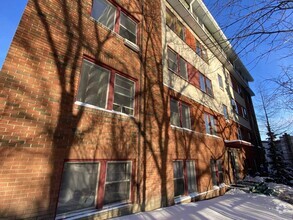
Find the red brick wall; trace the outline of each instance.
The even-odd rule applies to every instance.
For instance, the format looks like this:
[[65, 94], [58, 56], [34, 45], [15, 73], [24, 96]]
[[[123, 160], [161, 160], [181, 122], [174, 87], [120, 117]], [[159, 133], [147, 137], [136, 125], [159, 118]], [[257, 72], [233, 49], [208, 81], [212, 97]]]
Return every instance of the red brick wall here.
[[[0, 76], [0, 101], [1, 105], [0, 126], [0, 195], [0, 216], [11, 219], [37, 216], [52, 219], [55, 213], [64, 159], [136, 159], [138, 139], [137, 118], [122, 116], [103, 111], [80, 107], [74, 104], [79, 83], [82, 58], [86, 55], [119, 71], [137, 79], [139, 87], [140, 67], [139, 54], [125, 46], [121, 37], [108, 31], [102, 27], [90, 17], [91, 7], [91, 1], [34, 1], [30, 0], [27, 6], [10, 48]], [[120, 5], [128, 9], [130, 14], [140, 20], [138, 1], [119, 1]]]

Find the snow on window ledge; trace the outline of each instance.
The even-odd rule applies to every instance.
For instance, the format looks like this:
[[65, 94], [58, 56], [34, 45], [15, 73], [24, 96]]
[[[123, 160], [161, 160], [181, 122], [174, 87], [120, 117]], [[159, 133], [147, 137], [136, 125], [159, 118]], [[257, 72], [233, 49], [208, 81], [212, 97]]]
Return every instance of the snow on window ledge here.
[[182, 196], [175, 198], [174, 199], [175, 204], [179, 204], [183, 202], [191, 199], [192, 198], [189, 194], [188, 196]]

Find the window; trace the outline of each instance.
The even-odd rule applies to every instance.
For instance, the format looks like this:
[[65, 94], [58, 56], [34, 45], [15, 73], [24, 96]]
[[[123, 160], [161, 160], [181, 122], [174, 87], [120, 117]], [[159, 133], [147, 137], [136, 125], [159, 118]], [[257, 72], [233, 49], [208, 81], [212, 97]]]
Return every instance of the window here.
[[248, 117], [248, 116], [246, 108], [242, 107], [243, 118], [244, 117], [246, 120]]
[[207, 113], [204, 113], [205, 129], [207, 134], [216, 135], [217, 135], [217, 130], [214, 116]]
[[103, 204], [106, 205], [111, 203], [118, 202], [128, 201], [130, 198], [131, 168], [131, 163], [129, 162], [108, 162], [107, 165], [107, 171], [105, 185], [105, 192], [104, 200]]
[[171, 125], [173, 125], [179, 127], [188, 128], [186, 129], [191, 129], [190, 114], [189, 107], [185, 104], [172, 98], [171, 97], [170, 105], [171, 115], [170, 119]]
[[[92, 12], [91, 16], [100, 23], [104, 25], [110, 29], [120, 34], [121, 36], [135, 44], [137, 43], [137, 23], [123, 12], [122, 12], [120, 8], [114, 6], [107, 1], [105, 0], [93, 0], [93, 5]], [[118, 22], [118, 25], [115, 25], [115, 23], [116, 17], [120, 18]]]
[[183, 25], [174, 15], [170, 10], [171, 9], [166, 8], [166, 25], [174, 32], [184, 41], [185, 39], [185, 29]]
[[243, 91], [241, 86], [239, 85], [237, 85], [237, 91], [240, 96], [243, 97]]
[[237, 132], [237, 136], [238, 140], [243, 140], [241, 128], [239, 127]]
[[196, 46], [195, 50], [196, 54], [200, 57], [206, 62], [208, 62], [207, 50], [206, 49], [197, 39], [196, 41]]
[[134, 43], [136, 43], [136, 37], [137, 39], [136, 32], [136, 24], [133, 20], [128, 17], [123, 13], [121, 13], [120, 16], [120, 27], [119, 34], [123, 37], [129, 40]]
[[90, 209], [100, 209], [109, 204], [129, 202], [131, 197], [131, 171], [132, 169], [130, 161], [101, 161], [97, 162], [65, 162], [62, 178], [57, 209], [57, 215], [71, 214], [73, 212], [83, 211]]
[[173, 72], [181, 76], [185, 79], [187, 80], [188, 78], [187, 66], [187, 62], [180, 56], [175, 52], [169, 48], [168, 49], [168, 69]]
[[200, 79], [200, 89], [204, 92], [208, 94], [209, 96], [213, 97], [212, 83], [211, 80], [206, 77], [201, 73], [199, 73]]
[[177, 161], [173, 161], [174, 183], [174, 195], [175, 197], [191, 193], [193, 193], [197, 191], [196, 175], [195, 166], [195, 161], [191, 160], [184, 161], [182, 160], [175, 160]]
[[183, 161], [175, 161], [173, 162], [174, 178], [174, 195], [175, 197], [181, 195], [183, 195], [185, 192], [185, 187], [183, 171]]
[[114, 29], [115, 23], [116, 8], [105, 0], [94, 0], [93, 2], [92, 15], [91, 15], [93, 18], [107, 27], [112, 30]]
[[222, 90], [223, 88], [223, 83], [222, 76], [218, 74], [218, 78], [219, 86]]
[[236, 101], [233, 99], [231, 99], [231, 103], [232, 107], [236, 114], [237, 113], [238, 115], [239, 111], [238, 113], [238, 107]]
[[124, 113], [129, 115], [133, 115], [134, 109], [134, 102], [133, 104], [134, 96], [134, 82], [127, 79], [127, 78], [118, 75], [117, 74], [115, 78], [114, 91], [114, 97], [113, 110], [115, 111]]
[[229, 119], [228, 111], [227, 106], [223, 104], [223, 114], [225, 118], [225, 119]]
[[91, 208], [95, 208], [96, 204], [95, 202], [96, 198], [96, 192], [98, 183], [97, 179], [99, 170], [99, 163], [65, 163], [62, 178], [61, 186], [60, 190], [57, 210], [57, 214], [67, 213], [69, 212]]
[[222, 166], [222, 162], [221, 160], [217, 160], [211, 159], [210, 161], [211, 169], [212, 179], [213, 185], [219, 185], [224, 182]]
[[[81, 78], [77, 97], [77, 101], [84, 103], [89, 104], [96, 107], [123, 113], [130, 115], [134, 115], [134, 106], [135, 86], [134, 82], [126, 78], [119, 75], [112, 70], [107, 69], [83, 59]], [[111, 77], [115, 78], [114, 83], [111, 84]], [[113, 93], [112, 90], [113, 87]]]

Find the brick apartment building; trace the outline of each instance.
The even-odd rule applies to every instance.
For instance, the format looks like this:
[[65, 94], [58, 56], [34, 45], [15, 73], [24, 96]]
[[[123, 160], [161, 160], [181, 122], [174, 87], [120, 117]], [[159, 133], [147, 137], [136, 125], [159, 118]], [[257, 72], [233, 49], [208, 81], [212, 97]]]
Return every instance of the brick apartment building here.
[[134, 212], [150, 210], [164, 206], [218, 196], [224, 193], [227, 185], [243, 177], [248, 171], [256, 172], [262, 160], [259, 134], [251, 98], [253, 94], [248, 83], [253, 80], [202, 1], [156, 0], [82, 0], [78, 1], [56, 0], [29, 0], [0, 74], [0, 219], [53, 219], [108, 218]]

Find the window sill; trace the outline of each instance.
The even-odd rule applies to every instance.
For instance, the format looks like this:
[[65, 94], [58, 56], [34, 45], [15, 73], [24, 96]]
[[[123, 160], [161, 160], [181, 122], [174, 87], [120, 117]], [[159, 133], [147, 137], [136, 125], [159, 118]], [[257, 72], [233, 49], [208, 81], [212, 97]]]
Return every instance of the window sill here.
[[193, 134], [194, 131], [190, 129], [182, 127], [174, 126], [176, 125], [171, 125], [171, 128], [174, 129], [180, 130], [188, 132], [192, 132]]
[[179, 204], [189, 200], [191, 200], [192, 197], [189, 195], [185, 196], [179, 196], [175, 198], [174, 197], [174, 202], [175, 204]]
[[140, 50], [139, 46], [136, 44], [132, 42], [125, 38], [124, 39], [124, 44], [135, 52], [137, 52], [137, 54]]
[[211, 137], [220, 139], [222, 138], [216, 135], [209, 134], [205, 133], [205, 135]]
[[168, 68], [169, 73], [170, 72], [181, 79], [189, 83], [190, 85], [190, 81], [188, 80], [189, 79], [182, 76], [176, 72], [171, 69]]
[[78, 105], [79, 106], [85, 107], [98, 110], [106, 112], [113, 114], [115, 114], [128, 117], [133, 118], [135, 117], [133, 115], [129, 115], [121, 112], [117, 112], [112, 110], [109, 110], [102, 108], [89, 104], [83, 102], [77, 101], [76, 100], [74, 104]]
[[110, 32], [114, 35], [123, 40], [124, 44], [125, 45], [134, 51], [138, 53], [140, 50], [139, 46], [136, 44], [123, 37], [119, 34], [113, 30], [101, 23], [96, 20], [92, 17], [90, 17], [90, 19], [103, 28]]
[[93, 216], [98, 214], [102, 214], [102, 213], [111, 211], [117, 209], [126, 207], [130, 205], [131, 204], [122, 203], [118, 203], [120, 204], [113, 205], [105, 208], [101, 210], [94, 209], [83, 211], [67, 214], [61, 214], [56, 216], [55, 220], [59, 220], [63, 219], [74, 220], [88, 217]]

